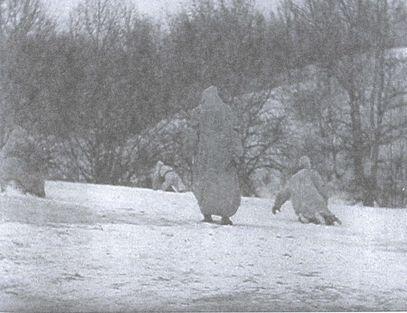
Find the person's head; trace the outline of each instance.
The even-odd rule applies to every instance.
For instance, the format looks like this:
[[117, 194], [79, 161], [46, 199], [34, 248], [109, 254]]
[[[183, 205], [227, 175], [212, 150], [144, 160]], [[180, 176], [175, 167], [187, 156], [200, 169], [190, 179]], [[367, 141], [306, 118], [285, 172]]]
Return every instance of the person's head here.
[[310, 169], [311, 167], [311, 162], [309, 157], [307, 156], [302, 156], [299, 160], [298, 165], [300, 169]]
[[202, 97], [201, 102], [204, 106], [210, 106], [215, 105], [220, 102], [222, 102], [222, 101], [219, 96], [217, 87], [213, 86], [211, 86], [203, 91], [202, 93]]

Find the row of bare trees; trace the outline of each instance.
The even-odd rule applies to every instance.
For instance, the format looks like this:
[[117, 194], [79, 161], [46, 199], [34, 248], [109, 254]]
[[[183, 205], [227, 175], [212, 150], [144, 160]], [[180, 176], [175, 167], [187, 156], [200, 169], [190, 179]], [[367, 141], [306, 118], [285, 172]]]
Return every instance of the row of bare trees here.
[[187, 8], [170, 16], [162, 25], [142, 16], [129, 4], [116, 0], [83, 0], [71, 13], [67, 26], [58, 25], [46, 12], [40, 0], [0, 0], [0, 102], [0, 146], [14, 124], [19, 124], [34, 133], [48, 155], [51, 178], [100, 183], [148, 185], [147, 177], [155, 162], [160, 159], [176, 168], [188, 182], [191, 165], [183, 140], [188, 130], [188, 121], [192, 110], [198, 104], [201, 91], [210, 85], [217, 85], [223, 98], [240, 116], [240, 136], [245, 150], [239, 168], [243, 194], [257, 195], [259, 173], [281, 173], [281, 178], [288, 174], [300, 155], [309, 154], [326, 178], [368, 205], [378, 202], [383, 205], [405, 205], [405, 185], [407, 162], [405, 155], [406, 117], [405, 57], [398, 54], [395, 48], [407, 46], [407, 9], [402, 0], [307, 0], [303, 1], [283, 0], [274, 13], [258, 12], [252, 0], [196, 0]]
[[[349, 159], [352, 172], [349, 186], [366, 205], [373, 205], [375, 201], [380, 203], [380, 184], [384, 184], [383, 177], [388, 175], [386, 167], [390, 156], [386, 153], [393, 144], [405, 143], [407, 122], [406, 99], [407, 85], [404, 78], [407, 73], [405, 51], [395, 49], [398, 38], [396, 29], [406, 23], [405, 19], [398, 20], [400, 3], [384, 0], [370, 1], [366, 0], [330, 1], [307, 0], [300, 6], [291, 1], [285, 1], [286, 21], [289, 37], [298, 39], [299, 51], [313, 51], [312, 62], [316, 67], [318, 86], [312, 96], [319, 95], [320, 99], [315, 99], [319, 114], [314, 115], [314, 124], [320, 128], [320, 136], [330, 143], [328, 148], [335, 172], [337, 179], [341, 176], [336, 163], [339, 154]], [[333, 97], [335, 93], [343, 98], [337, 99]], [[317, 113], [311, 107], [308, 112]], [[344, 172], [346, 168], [342, 166], [340, 171]]]
[[168, 113], [169, 108], [163, 81], [163, 73], [158, 28], [151, 21], [138, 15], [134, 8], [124, 5], [120, 1], [94, 0], [84, 1], [72, 12], [68, 27], [61, 30], [46, 14], [40, 1], [26, 0], [4, 0], [1, 6], [5, 25], [3, 33], [4, 37], [2, 83], [4, 100], [2, 117], [7, 118], [8, 122], [18, 124], [46, 137], [44, 142], [57, 165], [63, 164], [65, 178], [100, 183], [128, 183], [139, 168], [134, 164], [143, 149], [139, 136]]

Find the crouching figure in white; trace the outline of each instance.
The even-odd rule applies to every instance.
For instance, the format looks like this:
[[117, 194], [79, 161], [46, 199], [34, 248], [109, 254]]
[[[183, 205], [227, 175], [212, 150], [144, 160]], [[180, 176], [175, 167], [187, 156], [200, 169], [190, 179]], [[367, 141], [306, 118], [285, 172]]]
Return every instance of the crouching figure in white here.
[[311, 164], [310, 160], [307, 156], [303, 156], [299, 162], [299, 171], [292, 176], [284, 188], [278, 193], [272, 210], [273, 214], [280, 212], [281, 206], [287, 201], [291, 199], [292, 205], [295, 212], [298, 217], [300, 222], [305, 223], [309, 223], [331, 225], [335, 223], [341, 224], [341, 222], [328, 208], [328, 194], [321, 177], [317, 172], [311, 169]]
[[162, 161], [158, 161], [155, 167], [154, 171], [152, 175], [152, 186], [154, 190], [170, 191], [179, 192], [183, 192], [187, 191], [185, 186], [180, 177], [171, 166], [165, 165]]

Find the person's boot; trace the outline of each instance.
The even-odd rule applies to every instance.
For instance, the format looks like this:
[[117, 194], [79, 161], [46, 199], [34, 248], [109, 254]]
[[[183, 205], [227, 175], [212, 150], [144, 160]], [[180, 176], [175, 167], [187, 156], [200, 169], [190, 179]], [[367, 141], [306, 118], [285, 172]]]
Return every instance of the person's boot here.
[[334, 225], [336, 222], [338, 225], [342, 225], [342, 223], [336, 216], [332, 214], [332, 216], [330, 216], [330, 224], [328, 225]]
[[233, 225], [233, 224], [229, 217], [222, 217], [221, 221], [221, 225]]
[[342, 225], [342, 221], [334, 215], [334, 223], [335, 221], [338, 225]]
[[298, 217], [299, 221], [304, 224], [306, 224], [310, 223], [309, 219], [307, 219], [307, 218], [303, 216], [304, 215], [300, 213]]
[[213, 223], [213, 220], [211, 215], [204, 215], [203, 223], [204, 222], [209, 223]]
[[315, 219], [314, 223], [317, 224], [319, 224], [326, 225], [326, 221], [324, 217], [319, 213], [316, 213], [315, 215]]
[[333, 226], [336, 220], [336, 217], [332, 214], [333, 215], [329, 214], [324, 215], [323, 216], [325, 219], [325, 224], [331, 226], [332, 224]]

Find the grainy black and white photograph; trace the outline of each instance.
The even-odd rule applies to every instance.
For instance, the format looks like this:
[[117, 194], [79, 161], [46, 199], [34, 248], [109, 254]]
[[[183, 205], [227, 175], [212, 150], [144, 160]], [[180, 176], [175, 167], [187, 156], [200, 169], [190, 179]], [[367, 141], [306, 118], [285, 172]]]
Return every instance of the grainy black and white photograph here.
[[224, 312], [407, 311], [407, 0], [0, 0], [0, 312]]

